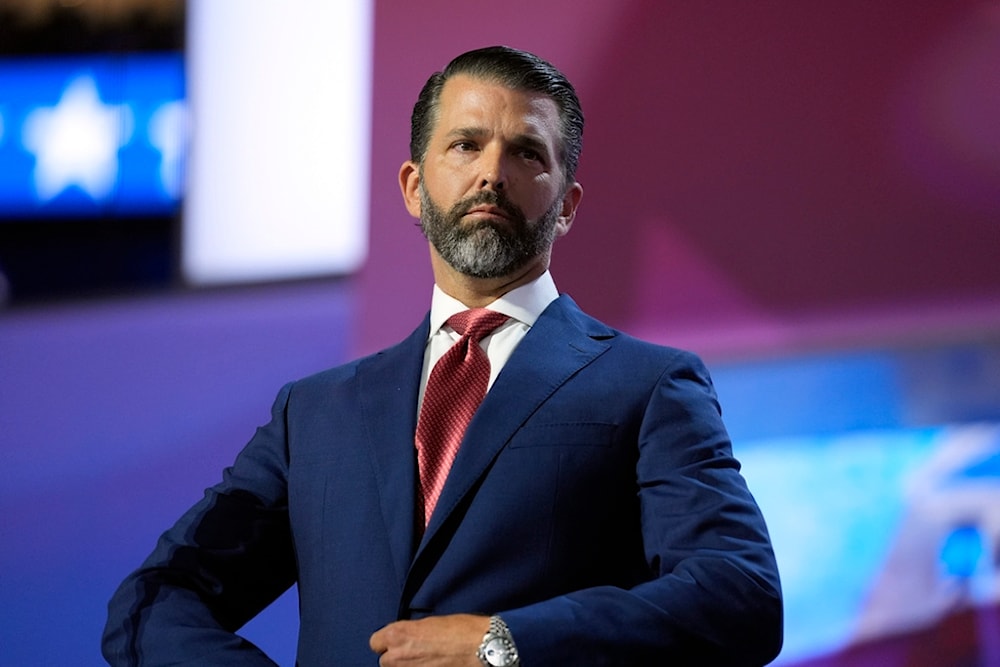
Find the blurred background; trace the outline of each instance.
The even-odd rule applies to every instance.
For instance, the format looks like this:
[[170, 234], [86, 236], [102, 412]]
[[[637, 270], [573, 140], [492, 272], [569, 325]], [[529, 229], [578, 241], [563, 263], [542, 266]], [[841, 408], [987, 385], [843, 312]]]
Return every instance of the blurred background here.
[[[559, 65], [577, 86], [588, 122], [579, 177], [586, 194], [572, 233], [557, 244], [552, 270], [559, 287], [596, 316], [630, 333], [701, 353], [713, 372], [737, 455], [769, 522], [785, 587], [787, 618], [781, 666], [1000, 666], [1000, 45], [1000, 1], [688, 2], [653, 0], [510, 0], [501, 6], [453, 0], [248, 3], [231, 0], [6, 0], [0, 4], [0, 575], [0, 665], [97, 665], [107, 598], [151, 549], [157, 536], [212, 483], [267, 416], [270, 403], [282, 383], [394, 343], [411, 331], [429, 304], [431, 281], [424, 240], [401, 204], [395, 175], [407, 155], [409, 111], [425, 78], [463, 50], [500, 42], [533, 51]], [[243, 630], [282, 665], [294, 664], [296, 601], [293, 589]]]

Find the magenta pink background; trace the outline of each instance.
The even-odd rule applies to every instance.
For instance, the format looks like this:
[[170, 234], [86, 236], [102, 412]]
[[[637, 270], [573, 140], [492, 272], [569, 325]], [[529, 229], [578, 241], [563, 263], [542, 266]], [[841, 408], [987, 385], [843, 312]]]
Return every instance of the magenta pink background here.
[[990, 2], [709, 2], [513, 0], [502, 3], [383, 0], [376, 7], [370, 261], [361, 276], [361, 352], [376, 350], [399, 339], [427, 309], [431, 281], [424, 242], [402, 205], [396, 184], [397, 168], [407, 156], [409, 110], [426, 76], [461, 51], [498, 42], [531, 50], [559, 65], [577, 85], [588, 121], [580, 177], [586, 193], [572, 233], [557, 243], [553, 267], [558, 286], [592, 313], [630, 332], [717, 356], [845, 343], [869, 343], [995, 327], [1000, 317], [1000, 8]]

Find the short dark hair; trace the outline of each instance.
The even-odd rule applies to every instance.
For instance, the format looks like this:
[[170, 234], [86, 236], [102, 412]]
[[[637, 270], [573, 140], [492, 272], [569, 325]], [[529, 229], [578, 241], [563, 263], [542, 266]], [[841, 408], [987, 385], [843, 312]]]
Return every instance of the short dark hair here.
[[562, 139], [562, 160], [567, 183], [573, 183], [581, 152], [584, 118], [580, 103], [574, 88], [567, 78], [553, 65], [533, 54], [506, 46], [493, 46], [467, 52], [456, 57], [443, 70], [432, 75], [421, 90], [411, 116], [410, 159], [419, 164], [424, 159], [437, 115], [441, 93], [446, 81], [456, 75], [463, 74], [494, 82], [519, 90], [544, 94], [556, 103], [559, 111]]

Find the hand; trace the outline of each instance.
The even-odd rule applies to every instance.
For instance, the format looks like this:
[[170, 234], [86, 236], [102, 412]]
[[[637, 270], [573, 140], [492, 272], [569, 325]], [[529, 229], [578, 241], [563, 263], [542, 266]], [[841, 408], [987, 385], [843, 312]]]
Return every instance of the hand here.
[[489, 617], [464, 614], [456, 615], [434, 616], [412, 621], [399, 621], [391, 623], [374, 633], [370, 639], [370, 648], [380, 656], [379, 664], [383, 667], [482, 667], [476, 652], [489, 626]]

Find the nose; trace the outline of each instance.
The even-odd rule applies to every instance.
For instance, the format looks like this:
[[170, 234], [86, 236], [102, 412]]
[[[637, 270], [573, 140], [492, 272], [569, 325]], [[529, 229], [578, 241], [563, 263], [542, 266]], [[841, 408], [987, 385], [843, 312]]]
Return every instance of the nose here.
[[502, 151], [491, 150], [489, 151], [484, 151], [481, 161], [482, 165], [482, 176], [480, 182], [480, 189], [491, 189], [497, 191], [503, 190], [507, 187], [508, 181], [507, 169], [505, 164], [505, 160]]

